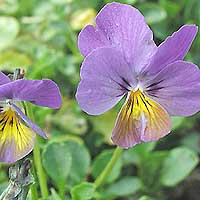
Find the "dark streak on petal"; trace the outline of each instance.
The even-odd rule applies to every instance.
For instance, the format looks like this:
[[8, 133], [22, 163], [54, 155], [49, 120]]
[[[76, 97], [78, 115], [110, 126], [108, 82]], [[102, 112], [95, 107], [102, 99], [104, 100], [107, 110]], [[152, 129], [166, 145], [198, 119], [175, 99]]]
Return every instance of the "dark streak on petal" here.
[[160, 80], [160, 81], [153, 83], [146, 87], [149, 88], [155, 86], [159, 84], [165, 80]]

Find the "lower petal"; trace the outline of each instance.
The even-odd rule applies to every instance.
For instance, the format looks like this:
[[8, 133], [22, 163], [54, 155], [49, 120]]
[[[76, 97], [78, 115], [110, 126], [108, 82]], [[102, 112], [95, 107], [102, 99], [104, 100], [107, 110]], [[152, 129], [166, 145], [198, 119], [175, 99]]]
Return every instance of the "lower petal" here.
[[15, 112], [9, 108], [8, 110], [4, 111], [0, 114], [0, 162], [5, 162], [12, 163], [24, 157], [32, 151], [34, 145], [35, 139], [35, 133], [30, 129], [24, 125], [19, 121]]
[[170, 132], [171, 126], [171, 122], [168, 113], [158, 104], [143, 94], [139, 90], [135, 92], [130, 92], [125, 103], [122, 108], [118, 116], [113, 132], [112, 139], [114, 143], [122, 147], [127, 148], [131, 147], [143, 141], [146, 142], [157, 140], [162, 137], [166, 135]]

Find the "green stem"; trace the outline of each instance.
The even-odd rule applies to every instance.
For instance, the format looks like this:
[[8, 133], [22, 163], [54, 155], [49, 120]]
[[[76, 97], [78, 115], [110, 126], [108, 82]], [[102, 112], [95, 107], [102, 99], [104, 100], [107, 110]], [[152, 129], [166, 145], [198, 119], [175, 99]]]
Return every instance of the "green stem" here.
[[[39, 145], [37, 136], [36, 135], [36, 140], [35, 145], [33, 151], [34, 166], [35, 166], [38, 177], [41, 193], [43, 199], [47, 199], [48, 197], [48, 190], [46, 176], [42, 166], [41, 159], [41, 157]], [[34, 122], [34, 118], [32, 110], [29, 104], [26, 104], [26, 106], [28, 113], [29, 118], [33, 120]]]
[[65, 183], [64, 182], [60, 182], [59, 185], [58, 191], [59, 189], [59, 194], [60, 198], [64, 200], [65, 198]]
[[94, 183], [95, 183], [95, 184], [97, 188], [104, 183], [105, 180], [112, 170], [117, 161], [120, 157], [123, 149], [119, 147], [117, 147], [114, 152], [111, 159], [108, 163], [104, 170], [102, 172], [97, 178]]
[[39, 147], [38, 142], [37, 136], [36, 135], [36, 140], [33, 152], [34, 163], [36, 168], [37, 173], [39, 181], [40, 188], [42, 196], [43, 199], [47, 199], [48, 197], [48, 192], [46, 176], [43, 169], [41, 161], [41, 156]]
[[38, 200], [37, 189], [35, 184], [34, 183], [31, 187], [31, 200]]
[[[39, 199], [38, 196], [37, 190], [36, 183], [35, 183], [31, 185], [31, 200], [38, 200]], [[36, 180], [36, 174], [35, 169], [32, 165], [32, 167], [31, 171], [33, 175], [35, 180]]]

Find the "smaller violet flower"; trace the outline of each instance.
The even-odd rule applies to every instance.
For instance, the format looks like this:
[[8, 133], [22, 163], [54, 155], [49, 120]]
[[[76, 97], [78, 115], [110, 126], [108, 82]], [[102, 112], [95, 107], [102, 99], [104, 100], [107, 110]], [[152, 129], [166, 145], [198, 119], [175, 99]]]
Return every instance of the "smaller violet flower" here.
[[96, 27], [89, 25], [82, 30], [79, 36], [78, 45], [81, 52], [86, 58], [82, 64], [80, 75], [81, 79], [77, 91], [76, 97], [79, 104], [82, 109], [89, 114], [94, 115], [99, 115], [107, 111], [113, 107], [127, 94], [127, 98], [118, 115], [112, 135], [113, 142], [121, 147], [128, 148], [142, 142], [154, 141], [167, 135], [171, 129], [171, 125], [170, 116], [189, 116], [194, 114], [200, 110], [200, 71], [197, 66], [189, 62], [183, 60], [191, 45], [197, 33], [197, 26], [193, 25], [187, 25], [183, 26], [176, 32], [157, 47], [153, 40], [153, 33], [146, 23], [144, 18], [138, 10], [128, 5], [117, 3], [110, 3], [105, 6], [96, 17]]
[[56, 84], [52, 81], [47, 79], [39, 80], [29, 80], [21, 79], [12, 81], [4, 74], [0, 71], [0, 162], [6, 162], [11, 163], [16, 161], [22, 158], [31, 152], [33, 148], [35, 140], [36, 133], [43, 137], [43, 138], [47, 138], [46, 134], [32, 121], [24, 114], [16, 104], [18, 102], [23, 101], [27, 101], [34, 104], [41, 106], [57, 109], [61, 106], [61, 97], [59, 89]]

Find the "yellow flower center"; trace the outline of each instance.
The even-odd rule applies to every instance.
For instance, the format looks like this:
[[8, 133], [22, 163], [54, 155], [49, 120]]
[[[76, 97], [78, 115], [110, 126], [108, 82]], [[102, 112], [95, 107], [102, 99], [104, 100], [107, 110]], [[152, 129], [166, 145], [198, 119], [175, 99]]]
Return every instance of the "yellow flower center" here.
[[167, 112], [157, 103], [148, 97], [143, 93], [139, 90], [135, 91], [130, 91], [124, 104], [118, 116], [115, 127], [113, 131], [113, 136], [112, 138], [115, 143], [123, 147], [130, 147], [142, 141], [151, 141], [156, 140], [162, 137], [170, 132], [171, 124], [169, 116]]
[[22, 124], [18, 118], [17, 113], [10, 107], [8, 107], [8, 109], [1, 112], [0, 115], [0, 159], [2, 159], [6, 157], [8, 157], [7, 163], [8, 162], [13, 162], [17, 160], [27, 152], [27, 153], [31, 151], [32, 149], [35, 137], [35, 133], [33, 132], [27, 127], [23, 124]]

